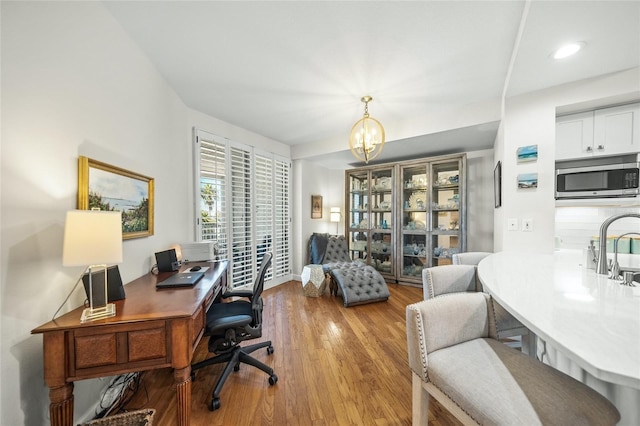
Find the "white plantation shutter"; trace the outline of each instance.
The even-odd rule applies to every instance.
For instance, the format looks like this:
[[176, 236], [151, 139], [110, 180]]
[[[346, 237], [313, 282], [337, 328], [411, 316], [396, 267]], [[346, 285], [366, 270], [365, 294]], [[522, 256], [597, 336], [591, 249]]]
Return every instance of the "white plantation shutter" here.
[[290, 191], [289, 186], [290, 160], [267, 152], [260, 152], [249, 146], [241, 145], [200, 130], [195, 130], [196, 198], [198, 205], [196, 223], [196, 240], [216, 240], [220, 246], [219, 258], [230, 260], [230, 279], [233, 286], [252, 286], [260, 263], [265, 252], [270, 251], [273, 255], [272, 267], [267, 272], [266, 280], [277, 279], [280, 283], [290, 279]]
[[227, 239], [226, 188], [227, 177], [226, 164], [226, 149], [227, 141], [221, 137], [199, 138], [199, 157], [195, 164], [199, 164], [198, 183], [196, 202], [200, 207], [195, 209], [197, 213], [204, 212], [196, 218], [197, 235], [201, 241], [209, 240], [216, 241], [219, 246], [219, 254], [222, 259], [227, 259]]
[[274, 163], [274, 225], [275, 229], [274, 234], [273, 267], [275, 277], [283, 277], [287, 276], [291, 273], [290, 244], [290, 206], [289, 199], [290, 195], [289, 186], [289, 177], [291, 166], [290, 160], [276, 157]]
[[251, 152], [245, 149], [231, 146], [230, 151], [230, 199], [229, 220], [231, 227], [231, 245], [232, 249], [231, 278], [234, 286], [253, 285], [254, 256], [253, 252], [254, 244], [253, 237], [253, 221], [251, 191]]
[[[255, 158], [254, 176], [255, 178], [255, 217], [256, 239], [256, 259], [258, 268], [263, 256], [265, 252], [272, 251], [273, 227], [273, 161], [271, 156], [267, 156], [256, 153]], [[267, 272], [266, 279], [271, 279], [273, 268], [270, 268]]]

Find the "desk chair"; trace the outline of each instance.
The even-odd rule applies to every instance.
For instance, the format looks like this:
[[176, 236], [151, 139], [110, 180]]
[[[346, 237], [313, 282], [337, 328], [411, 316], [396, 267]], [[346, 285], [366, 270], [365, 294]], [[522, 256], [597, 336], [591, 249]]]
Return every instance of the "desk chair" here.
[[252, 291], [233, 291], [222, 294], [222, 298], [237, 297], [249, 298], [249, 300], [238, 300], [227, 303], [214, 303], [207, 312], [205, 334], [209, 336], [208, 350], [216, 355], [191, 366], [191, 379], [195, 380], [195, 371], [206, 366], [214, 364], [227, 363], [214, 389], [211, 403], [209, 407], [211, 411], [221, 408], [219, 394], [232, 369], [238, 371], [241, 363], [251, 365], [263, 371], [269, 375], [269, 384], [274, 385], [278, 379], [272, 368], [252, 357], [249, 354], [261, 348], [267, 348], [267, 353], [271, 355], [274, 351], [271, 340], [243, 347], [238, 344], [243, 341], [262, 337], [262, 322], [263, 302], [261, 295], [264, 285], [264, 278], [267, 270], [271, 264], [272, 254], [268, 251], [263, 257], [255, 283]]

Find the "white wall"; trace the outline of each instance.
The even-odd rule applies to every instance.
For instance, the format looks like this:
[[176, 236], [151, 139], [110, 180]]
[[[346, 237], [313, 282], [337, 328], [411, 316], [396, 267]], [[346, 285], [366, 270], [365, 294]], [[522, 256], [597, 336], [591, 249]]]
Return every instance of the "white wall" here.
[[[505, 103], [505, 112], [496, 144], [495, 160], [503, 161], [503, 207], [497, 210], [495, 220], [496, 237], [495, 250], [530, 249], [549, 252], [554, 250], [555, 214], [554, 185], [555, 155], [555, 125], [556, 109], [562, 109], [565, 113], [574, 105], [601, 99], [604, 104], [615, 102], [616, 97], [628, 99], [630, 93], [637, 93], [640, 89], [640, 69], [636, 68], [630, 70], [577, 82], [507, 99]], [[517, 164], [516, 151], [518, 147], [538, 144], [539, 157], [535, 163]], [[539, 176], [538, 189], [517, 189], [517, 175], [525, 172], [537, 172]], [[515, 231], [506, 231], [508, 218], [516, 218], [520, 227], [524, 218], [533, 219], [533, 232]]]
[[[303, 267], [306, 263], [307, 253], [307, 246], [309, 238], [314, 232], [335, 234], [338, 228], [340, 234], [344, 234], [344, 171], [326, 169], [320, 165], [303, 160], [294, 160], [293, 164], [292, 179], [293, 184], [292, 188], [293, 244], [292, 262], [294, 279], [298, 279]], [[321, 195], [323, 199], [323, 212], [322, 219], [311, 219], [311, 195]], [[329, 221], [329, 212], [331, 207], [340, 207], [342, 214], [342, 219], [337, 228], [335, 223]]]
[[[153, 253], [185, 238], [191, 229], [184, 219], [188, 196], [184, 186], [191, 159], [188, 153], [173, 149], [184, 137], [187, 115], [186, 108], [153, 67], [99, 3], [12, 3], [2, 2], [2, 219], [1, 280], [2, 325], [1, 402], [0, 425], [40, 425], [48, 423], [48, 391], [43, 380], [42, 336], [30, 334], [30, 330], [49, 320], [75, 283], [82, 268], [63, 268], [60, 260], [65, 212], [76, 207], [77, 181], [77, 158], [82, 155], [155, 178], [155, 236], [124, 241], [124, 261], [120, 266], [124, 282], [148, 272]], [[99, 390], [107, 383], [99, 380], [79, 381], [75, 387], [75, 419], [82, 419], [98, 400]], [[85, 296], [80, 288], [63, 309], [63, 313], [81, 304]]]
[[[31, 330], [48, 321], [65, 298], [82, 272], [81, 268], [64, 268], [60, 262], [65, 213], [76, 208], [77, 180], [77, 158], [82, 155], [155, 178], [155, 236], [124, 241], [124, 261], [120, 266], [123, 281], [127, 282], [149, 271], [154, 252], [193, 238], [193, 191], [192, 126], [198, 127], [288, 156], [289, 147], [188, 109], [143, 54], [99, 2], [1, 2], [2, 73], [1, 194], [0, 354], [1, 358], [0, 425], [47, 425], [49, 397], [43, 376], [42, 336], [29, 334]], [[75, 383], [75, 423], [83, 421], [90, 416], [107, 381], [95, 379]], [[61, 310], [61, 314], [83, 304], [84, 292], [80, 287]]]

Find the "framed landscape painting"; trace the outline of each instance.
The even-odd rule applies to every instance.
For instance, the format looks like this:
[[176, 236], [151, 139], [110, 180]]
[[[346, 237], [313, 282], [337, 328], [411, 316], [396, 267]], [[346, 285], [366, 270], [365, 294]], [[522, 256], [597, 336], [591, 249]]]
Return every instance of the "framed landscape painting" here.
[[122, 223], [123, 239], [129, 239], [150, 236], [154, 234], [154, 179], [114, 166], [81, 156], [78, 161], [78, 209], [91, 210], [118, 211], [122, 212]]

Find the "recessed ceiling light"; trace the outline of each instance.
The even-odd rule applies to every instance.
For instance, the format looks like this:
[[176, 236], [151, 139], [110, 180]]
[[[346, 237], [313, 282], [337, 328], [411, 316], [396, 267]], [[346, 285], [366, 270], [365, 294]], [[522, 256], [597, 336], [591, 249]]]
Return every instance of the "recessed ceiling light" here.
[[571, 43], [563, 46], [556, 50], [553, 54], [553, 59], [563, 59], [572, 55], [576, 53], [584, 46], [585, 42], [577, 42], [575, 43]]

